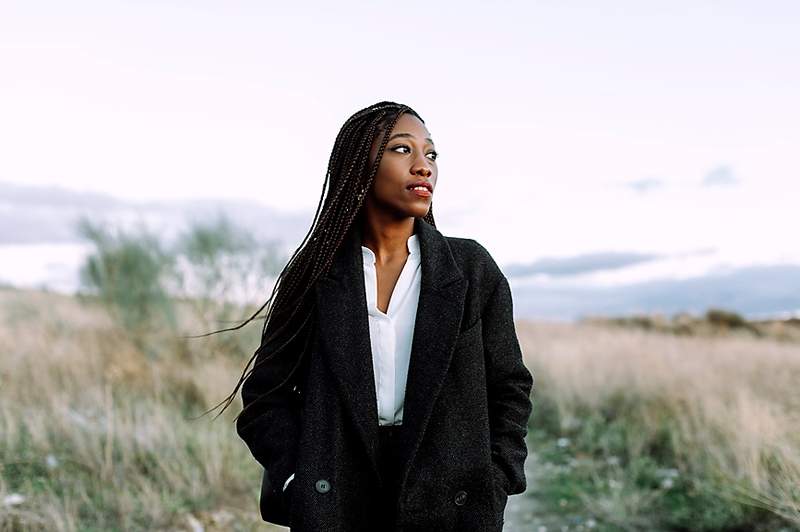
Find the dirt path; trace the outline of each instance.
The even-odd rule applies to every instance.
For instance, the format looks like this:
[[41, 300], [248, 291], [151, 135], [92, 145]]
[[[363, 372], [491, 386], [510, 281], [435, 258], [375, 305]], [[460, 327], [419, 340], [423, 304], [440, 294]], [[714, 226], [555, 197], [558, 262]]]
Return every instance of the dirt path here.
[[529, 445], [529, 452], [525, 464], [526, 477], [528, 482], [528, 486], [525, 493], [510, 496], [508, 500], [504, 516], [505, 524], [503, 528], [504, 532], [527, 532], [536, 531], [542, 520], [538, 516], [536, 500], [533, 493], [533, 482], [536, 463], [536, 455], [530, 451]]
[[592, 527], [578, 526], [569, 526], [569, 520], [564, 516], [546, 512], [538, 501], [538, 495], [536, 491], [536, 479], [540, 470], [539, 456], [532, 451], [530, 441], [528, 441], [528, 454], [525, 464], [525, 469], [527, 481], [527, 488], [524, 493], [510, 496], [508, 500], [504, 516], [504, 532], [566, 532], [591, 530]]

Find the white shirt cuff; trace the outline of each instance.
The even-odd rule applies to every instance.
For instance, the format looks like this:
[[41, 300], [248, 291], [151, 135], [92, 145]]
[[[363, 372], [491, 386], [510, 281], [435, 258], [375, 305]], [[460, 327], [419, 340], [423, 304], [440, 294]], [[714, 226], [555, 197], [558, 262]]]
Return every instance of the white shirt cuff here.
[[285, 491], [290, 481], [294, 478], [295, 474], [293, 472], [287, 479], [284, 484], [282, 490]]

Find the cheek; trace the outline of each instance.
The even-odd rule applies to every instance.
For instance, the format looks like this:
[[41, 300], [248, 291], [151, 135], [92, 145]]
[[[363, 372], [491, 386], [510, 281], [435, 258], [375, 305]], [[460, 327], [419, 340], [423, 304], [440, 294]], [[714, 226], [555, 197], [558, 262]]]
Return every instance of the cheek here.
[[374, 197], [383, 203], [389, 203], [393, 204], [399, 201], [404, 201], [403, 194], [403, 180], [398, 178], [398, 174], [394, 172], [384, 172], [382, 168], [376, 175], [372, 189], [372, 193]]
[[394, 161], [383, 159], [375, 178], [376, 182], [376, 186], [380, 186], [388, 188], [396, 188], [400, 184], [404, 183], [406, 177], [402, 168], [401, 165]]
[[381, 198], [387, 199], [396, 195], [397, 186], [388, 176], [379, 174], [376, 177], [373, 188], [375, 195]]

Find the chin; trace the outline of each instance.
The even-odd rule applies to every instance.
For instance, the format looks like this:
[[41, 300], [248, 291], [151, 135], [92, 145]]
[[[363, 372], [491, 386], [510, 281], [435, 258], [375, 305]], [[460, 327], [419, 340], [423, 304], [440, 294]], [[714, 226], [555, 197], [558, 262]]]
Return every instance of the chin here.
[[390, 207], [387, 205], [388, 208], [393, 211], [400, 217], [407, 217], [420, 218], [426, 216], [430, 210], [431, 206], [429, 201], [426, 205], [422, 204], [410, 205], [407, 203], [402, 205], [400, 204], [395, 204]]
[[430, 207], [423, 209], [416, 209], [409, 215], [415, 218], [421, 218], [426, 216], [430, 210]]

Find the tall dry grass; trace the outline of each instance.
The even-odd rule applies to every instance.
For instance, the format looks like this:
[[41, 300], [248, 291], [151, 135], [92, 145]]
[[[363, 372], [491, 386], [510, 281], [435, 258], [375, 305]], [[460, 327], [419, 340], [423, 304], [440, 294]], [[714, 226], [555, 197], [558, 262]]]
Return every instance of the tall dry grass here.
[[[748, 523], [748, 519], [776, 518], [773, 523], [800, 526], [800, 344], [743, 337], [693, 338], [591, 325], [527, 323], [517, 325], [527, 360], [535, 375], [533, 426], [545, 439], [560, 436], [573, 473], [559, 476], [562, 483], [581, 477], [581, 457], [595, 464], [582, 472], [617, 477], [608, 490], [608, 478], [594, 479], [578, 493], [582, 511], [623, 530], [688, 525], [690, 530], [725, 528]], [[646, 460], [674, 469], [670, 479], [653, 489], [629, 471]], [[683, 500], [683, 507], [673, 508], [663, 500]], [[681, 487], [683, 499], [669, 492]], [[668, 512], [689, 512], [684, 516], [668, 516]], [[698, 507], [693, 507], [691, 497], [698, 497]], [[681, 478], [680, 487], [672, 478]]]
[[[595, 529], [622, 530], [717, 530], [800, 525], [800, 386], [800, 345], [761, 339], [683, 337], [589, 325], [560, 325], [522, 322], [517, 325], [527, 362], [535, 377], [531, 451], [541, 455], [542, 467], [530, 481], [542, 501], [552, 500], [551, 512], [581, 513]], [[231, 424], [239, 404], [218, 419], [190, 419], [227, 395], [249, 353], [244, 346], [257, 344], [258, 325], [244, 331], [241, 341], [150, 339], [147, 354], [110, 320], [101, 306], [54, 294], [3, 289], [0, 298], [0, 530], [200, 530], [267, 530], [256, 512], [260, 471]], [[188, 333], [206, 332], [183, 320], [182, 330]]]
[[[200, 530], [264, 530], [256, 509], [261, 472], [236, 434], [231, 420], [240, 407], [236, 404], [215, 422], [209, 416], [191, 420], [226, 395], [239, 373], [246, 354], [220, 356], [213, 341], [165, 339], [156, 357], [144, 355], [108, 318], [100, 305], [82, 304], [75, 298], [37, 292], [0, 289], [0, 530]], [[186, 329], [194, 334], [203, 332], [187, 325]]]

